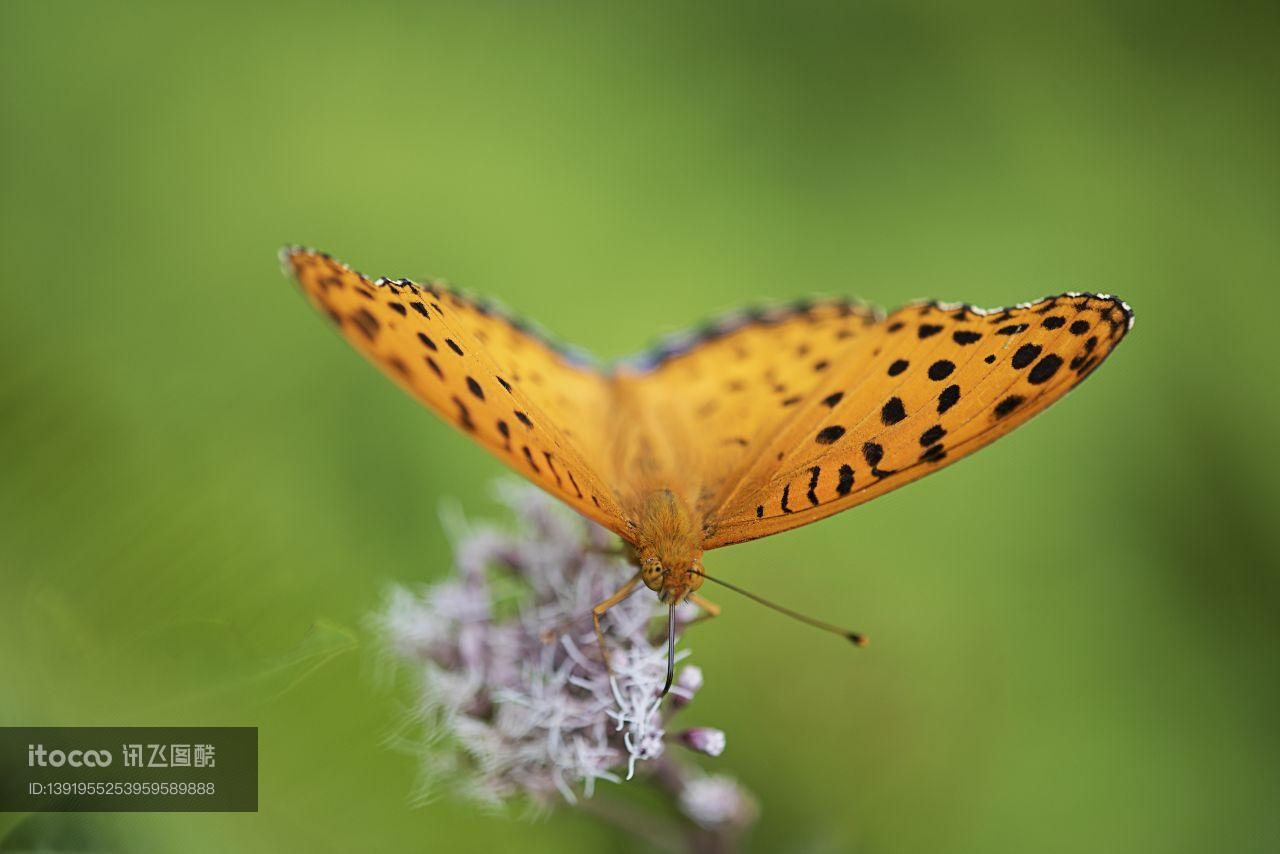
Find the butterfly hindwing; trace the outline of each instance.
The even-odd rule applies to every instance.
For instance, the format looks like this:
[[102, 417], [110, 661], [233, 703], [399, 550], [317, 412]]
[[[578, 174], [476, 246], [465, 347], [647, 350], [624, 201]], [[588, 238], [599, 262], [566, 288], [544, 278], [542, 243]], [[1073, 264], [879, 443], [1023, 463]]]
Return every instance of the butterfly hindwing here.
[[626, 534], [615, 494], [596, 468], [586, 461], [605, 458], [599, 413], [605, 411], [610, 389], [599, 372], [578, 366], [512, 321], [441, 285], [369, 279], [323, 254], [303, 249], [286, 249], [281, 255], [286, 270], [297, 279], [308, 298], [335, 324], [346, 339], [404, 389], [520, 473], [587, 516], [619, 533]]
[[805, 401], [814, 400], [832, 366], [856, 361], [867, 329], [873, 328], [880, 316], [867, 305], [833, 298], [734, 314], [668, 341], [644, 358], [625, 363], [616, 374], [616, 389], [627, 413], [614, 437], [626, 462], [617, 468], [623, 474], [653, 470], [652, 481], [687, 485], [689, 504], [705, 514], [722, 503], [766, 445], [793, 420]]
[[803, 525], [868, 500], [940, 468], [996, 440], [1066, 394], [1105, 359], [1128, 331], [1132, 315], [1123, 301], [1109, 297], [1073, 293], [993, 312], [929, 303], [906, 306], [865, 330], [859, 349], [847, 357], [833, 356], [826, 381], [797, 406], [790, 422], [757, 451], [756, 460], [709, 515], [706, 548], [746, 541]]

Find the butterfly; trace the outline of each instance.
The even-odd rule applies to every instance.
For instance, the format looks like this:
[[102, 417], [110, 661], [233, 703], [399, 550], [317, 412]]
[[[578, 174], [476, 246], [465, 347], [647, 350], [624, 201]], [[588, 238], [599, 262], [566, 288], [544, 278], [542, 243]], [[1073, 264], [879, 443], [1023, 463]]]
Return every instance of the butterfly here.
[[[675, 605], [688, 600], [715, 614], [718, 608], [699, 596], [705, 551], [786, 531], [863, 503], [956, 461], [1011, 431], [1065, 395], [1103, 362], [1133, 325], [1129, 305], [1111, 296], [1072, 292], [993, 311], [936, 302], [911, 303], [886, 315], [861, 302], [834, 298], [740, 313], [670, 339], [651, 352], [602, 371], [572, 352], [552, 345], [525, 323], [440, 283], [368, 278], [323, 253], [291, 246], [281, 251], [282, 265], [346, 339], [401, 387], [518, 472], [628, 543], [637, 573], [592, 612], [598, 636], [602, 613], [643, 584], [671, 607], [669, 645], [674, 643]], [[861, 636], [765, 603], [861, 643]]]

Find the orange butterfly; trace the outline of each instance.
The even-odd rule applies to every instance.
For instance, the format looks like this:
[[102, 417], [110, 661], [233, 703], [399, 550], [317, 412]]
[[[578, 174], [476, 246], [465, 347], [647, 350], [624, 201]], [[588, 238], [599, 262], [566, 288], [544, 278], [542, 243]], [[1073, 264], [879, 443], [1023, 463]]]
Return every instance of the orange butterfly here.
[[[789, 530], [859, 504], [962, 458], [1010, 431], [1067, 393], [1107, 357], [1132, 325], [1132, 312], [1123, 301], [1106, 295], [1066, 294], [995, 311], [932, 302], [907, 305], [886, 316], [856, 301], [822, 300], [735, 316], [675, 339], [651, 354], [602, 372], [551, 346], [517, 321], [442, 285], [367, 278], [321, 252], [286, 247], [281, 263], [349, 341], [402, 387], [527, 478], [621, 537], [632, 548], [639, 572], [592, 612], [598, 633], [600, 615], [643, 583], [671, 607], [687, 599], [715, 614], [719, 609], [696, 594], [706, 576], [701, 563], [703, 551]], [[861, 644], [862, 636], [801, 617]]]

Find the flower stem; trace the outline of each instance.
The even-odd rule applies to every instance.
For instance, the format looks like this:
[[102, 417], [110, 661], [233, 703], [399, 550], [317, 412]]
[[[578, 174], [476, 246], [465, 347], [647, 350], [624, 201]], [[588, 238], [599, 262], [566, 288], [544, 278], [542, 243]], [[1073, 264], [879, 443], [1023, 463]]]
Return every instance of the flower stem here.
[[688, 850], [682, 829], [672, 822], [654, 816], [620, 801], [597, 797], [581, 800], [580, 807], [583, 811], [636, 837], [643, 839], [651, 845], [664, 851], [679, 852]]

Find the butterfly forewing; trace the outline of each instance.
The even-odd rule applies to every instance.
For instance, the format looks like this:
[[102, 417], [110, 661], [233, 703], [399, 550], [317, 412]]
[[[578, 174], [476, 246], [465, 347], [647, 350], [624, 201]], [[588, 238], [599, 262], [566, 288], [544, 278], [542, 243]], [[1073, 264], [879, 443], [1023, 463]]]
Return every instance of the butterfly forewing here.
[[990, 312], [930, 303], [904, 307], [866, 330], [853, 358], [834, 358], [825, 383], [802, 402], [784, 428], [777, 430], [708, 518], [707, 548], [745, 541], [806, 524], [875, 497], [940, 468], [997, 439], [1067, 393], [1104, 360], [1128, 330], [1132, 314], [1117, 298], [1065, 294], [1024, 306]]
[[320, 253], [292, 248], [281, 255], [286, 269], [298, 280], [309, 299], [333, 321], [345, 338], [396, 382], [454, 426], [484, 446], [517, 471], [589, 517], [619, 533], [626, 533], [614, 493], [592, 461], [606, 459], [604, 419], [611, 391], [599, 372], [579, 367], [505, 317], [443, 286], [369, 279]]

